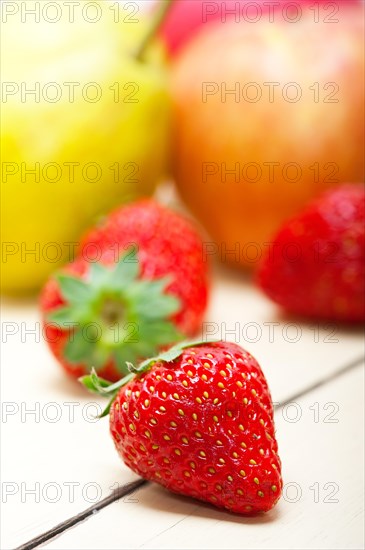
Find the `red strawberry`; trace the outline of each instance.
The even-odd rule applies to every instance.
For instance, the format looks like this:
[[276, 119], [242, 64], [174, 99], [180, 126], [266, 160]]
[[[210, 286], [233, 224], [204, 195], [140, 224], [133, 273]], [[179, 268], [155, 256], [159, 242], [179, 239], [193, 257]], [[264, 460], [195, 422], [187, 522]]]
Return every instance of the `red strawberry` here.
[[259, 270], [258, 283], [268, 296], [288, 311], [299, 315], [326, 320], [353, 322], [365, 321], [365, 194], [363, 185], [353, 184], [339, 187], [328, 191], [313, 202], [300, 214], [284, 225], [277, 234]]
[[[91, 367], [96, 367], [99, 374], [113, 380], [118, 380], [125, 371], [126, 360], [134, 362], [157, 353], [161, 349], [199, 331], [207, 303], [208, 294], [207, 265], [203, 258], [201, 240], [192, 224], [181, 216], [151, 200], [144, 200], [114, 211], [101, 225], [90, 232], [83, 240], [79, 257], [46, 284], [41, 296], [41, 307], [44, 317], [46, 337], [54, 354], [68, 372], [77, 377], [89, 372]], [[91, 262], [91, 257], [98, 258], [100, 262]]]
[[94, 391], [117, 393], [110, 412], [110, 428], [117, 450], [125, 464], [142, 477], [159, 483], [172, 491], [199, 499], [241, 514], [248, 514], [270, 510], [277, 502], [282, 491], [281, 463], [277, 453], [272, 403], [267, 383], [259, 365], [251, 355], [235, 344], [223, 342], [209, 343], [194, 342], [178, 345], [158, 357], [144, 362], [136, 372], [108, 389], [106, 382], [92, 375], [82, 380], [88, 388]]

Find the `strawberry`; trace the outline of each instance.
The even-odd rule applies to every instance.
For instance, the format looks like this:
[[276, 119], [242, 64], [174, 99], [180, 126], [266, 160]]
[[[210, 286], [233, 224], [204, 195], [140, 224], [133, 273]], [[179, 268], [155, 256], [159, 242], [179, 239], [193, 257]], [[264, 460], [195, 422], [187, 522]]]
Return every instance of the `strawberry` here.
[[255, 359], [236, 344], [223, 342], [189, 342], [178, 345], [154, 358], [143, 362], [137, 370], [130, 366], [133, 372], [118, 383], [111, 385], [92, 373], [81, 381], [92, 391], [112, 396], [110, 415], [110, 429], [117, 451], [127, 466], [145, 479], [157, 482], [174, 492], [199, 499], [240, 514], [249, 514], [270, 510], [277, 502], [282, 491], [281, 463], [277, 453], [271, 396], [264, 375]]
[[365, 236], [365, 197], [364, 186], [357, 184], [347, 184], [326, 192], [305, 208], [302, 212], [287, 223], [279, 230], [263, 260], [258, 272], [258, 284], [271, 299], [290, 312], [305, 317], [344, 322], [359, 322], [365, 320]]
[[134, 204], [118, 209], [105, 219], [100, 226], [90, 231], [83, 239], [78, 258], [50, 279], [43, 289], [40, 302], [45, 324], [44, 333], [52, 351], [68, 373], [78, 377], [89, 372], [95, 366], [99, 374], [113, 380], [118, 380], [126, 371], [126, 361], [134, 362], [157, 353], [161, 349], [195, 333], [200, 329], [208, 298], [208, 272], [207, 265], [203, 258], [201, 238], [188, 220], [151, 200], [143, 200]]

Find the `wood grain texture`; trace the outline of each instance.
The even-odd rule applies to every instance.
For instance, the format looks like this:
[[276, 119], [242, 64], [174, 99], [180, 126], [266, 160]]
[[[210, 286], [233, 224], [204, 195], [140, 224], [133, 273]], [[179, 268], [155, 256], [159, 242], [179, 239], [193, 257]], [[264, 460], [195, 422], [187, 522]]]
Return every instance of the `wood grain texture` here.
[[[36, 304], [20, 305], [7, 302], [3, 306], [2, 322], [3, 334], [1, 379], [2, 383], [2, 476], [3, 486], [2, 521], [2, 547], [9, 548], [20, 545], [79, 513], [110, 494], [112, 490], [134, 480], [135, 476], [120, 462], [109, 436], [107, 418], [93, 423], [92, 418], [97, 411], [95, 403], [104, 404], [101, 400], [85, 393], [76, 382], [67, 379], [48, 351], [41, 335]], [[294, 322], [280, 317], [275, 307], [268, 301], [240, 274], [217, 272], [214, 279], [214, 289], [210, 309], [207, 315], [207, 331], [215, 331], [214, 336], [237, 340], [257, 357], [270, 383], [274, 401], [280, 404], [316, 384], [325, 381], [360, 358], [363, 351], [363, 335], [355, 330], [344, 330], [337, 327], [314, 329], [304, 323], [288, 326]], [[239, 329], [240, 336], [228, 333], [232, 328]], [[36, 335], [25, 332], [32, 329], [36, 329]], [[297, 341], [292, 341], [296, 333], [301, 335]], [[4, 327], [8, 334], [4, 344]], [[32, 409], [37, 410], [36, 414], [26, 413]]]
[[[278, 410], [276, 414], [277, 432], [285, 485], [284, 495], [275, 509], [268, 514], [247, 519], [217, 510], [209, 506], [171, 494], [156, 485], [150, 485], [137, 492], [131, 501], [114, 503], [91, 519], [49, 542], [46, 548], [54, 550], [77, 549], [82, 550], [138, 548], [149, 549], [273, 549], [359, 549], [363, 547], [363, 474], [364, 384], [363, 365], [306, 395], [296, 402], [302, 415], [297, 422], [289, 422], [287, 418], [295, 419], [294, 410]], [[319, 421], [315, 422], [313, 403], [319, 403]], [[335, 403], [335, 409], [323, 409], [327, 403]]]

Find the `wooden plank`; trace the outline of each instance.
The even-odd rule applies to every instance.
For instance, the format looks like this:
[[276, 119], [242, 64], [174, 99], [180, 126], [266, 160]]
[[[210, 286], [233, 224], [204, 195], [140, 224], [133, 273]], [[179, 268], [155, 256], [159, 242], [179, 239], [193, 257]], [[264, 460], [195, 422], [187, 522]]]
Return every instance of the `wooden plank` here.
[[[111, 505], [89, 520], [49, 542], [46, 547], [53, 550], [79, 549], [78, 550], [138, 548], [159, 549], [280, 549], [354, 549], [363, 547], [363, 484], [364, 372], [362, 366], [297, 399], [297, 406], [280, 410], [276, 412], [277, 433], [284, 469], [285, 495], [274, 510], [267, 514], [253, 518], [244, 518], [226, 513], [192, 500], [173, 495], [156, 485], [150, 485], [140, 490], [126, 502], [121, 501]], [[292, 421], [300, 413], [297, 423]]]
[[[44, 341], [38, 337], [40, 327], [37, 309], [31, 302], [28, 306], [7, 306], [2, 309], [2, 349], [1, 382], [2, 416], [1, 430], [2, 450], [1, 472], [2, 482], [2, 510], [1, 519], [2, 547], [14, 547], [52, 527], [56, 524], [90, 506], [94, 502], [110, 494], [115, 487], [129, 482], [136, 478], [127, 468], [115, 461], [114, 449], [108, 431], [107, 420], [95, 422], [94, 418], [104, 401], [87, 394], [78, 383], [67, 378], [50, 355]], [[12, 336], [5, 334], [11, 330], [19, 330]], [[34, 330], [36, 335], [26, 334], [26, 330]]]
[[[88, 421], [96, 410], [89, 402], [103, 402], [85, 393], [82, 388], [66, 377], [50, 355], [42, 339], [37, 309], [34, 303], [19, 305], [6, 301], [3, 307], [2, 323], [3, 335], [1, 380], [3, 407], [2, 438], [3, 445], [2, 478], [8, 493], [14, 490], [14, 495], [8, 494], [4, 504], [2, 537], [7, 546], [16, 546], [89, 507], [94, 499], [105, 498], [116, 485], [134, 480], [133, 475], [119, 463], [108, 434], [107, 419], [96, 423]], [[303, 332], [298, 342], [287, 341], [292, 337], [290, 331], [284, 332], [287, 321], [276, 317], [276, 310], [241, 274], [217, 273], [214, 278], [214, 288], [211, 305], [207, 318], [209, 324], [205, 328], [217, 330], [215, 336], [224, 337], [224, 326], [228, 330], [238, 322], [240, 332], [240, 342], [258, 358], [270, 382], [274, 401], [283, 402], [292, 395], [331, 375], [361, 356], [363, 343], [361, 334], [353, 330], [338, 330], [335, 336], [338, 342], [326, 342], [327, 330], [320, 330], [317, 334], [303, 324], [297, 326]], [[255, 326], [247, 327], [248, 323], [255, 323], [262, 331], [262, 336], [256, 343], [252, 342]], [[275, 329], [274, 338], [270, 339], [269, 326], [264, 323], [279, 322]], [[25, 411], [38, 407], [38, 416]], [[32, 488], [36, 490], [36, 495], [26, 494]], [[227, 334], [227, 338], [235, 340], [235, 336]], [[51, 422], [59, 414], [59, 421]], [[74, 495], [72, 499], [72, 484], [74, 484]], [[36, 335], [26, 332], [33, 329]]]
[[260, 363], [269, 382], [273, 398], [277, 402], [283, 402], [303, 389], [323, 380], [343, 367], [363, 357], [364, 351], [363, 327], [344, 327], [334, 323], [303, 322], [285, 315], [255, 287], [247, 276], [239, 272], [218, 270], [216, 274], [215, 290], [213, 294], [210, 308], [207, 315], [206, 332], [215, 337], [235, 341], [251, 352]]

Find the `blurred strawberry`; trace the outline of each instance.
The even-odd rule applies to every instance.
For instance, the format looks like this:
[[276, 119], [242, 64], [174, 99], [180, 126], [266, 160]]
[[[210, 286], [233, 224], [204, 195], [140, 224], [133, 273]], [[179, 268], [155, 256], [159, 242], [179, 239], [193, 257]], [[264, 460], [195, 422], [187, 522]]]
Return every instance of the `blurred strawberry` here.
[[[151, 200], [144, 200], [115, 211], [98, 227], [92, 230], [82, 241], [79, 257], [46, 283], [41, 296], [41, 309], [44, 315], [45, 333], [52, 352], [70, 374], [77, 377], [90, 371], [90, 367], [95, 367], [100, 375], [116, 381], [126, 370], [125, 361], [134, 362], [154, 354], [162, 348], [199, 331], [208, 300], [208, 282], [207, 265], [203, 258], [201, 239], [192, 224], [181, 216]], [[91, 256], [97, 256], [99, 261], [91, 261]]]
[[362, 185], [353, 184], [341, 186], [324, 194], [314, 201], [300, 214], [284, 225], [274, 239], [261, 265], [258, 275], [258, 283], [267, 295], [274, 301], [290, 312], [308, 317], [336, 321], [359, 322], [365, 320], [365, 191]]

